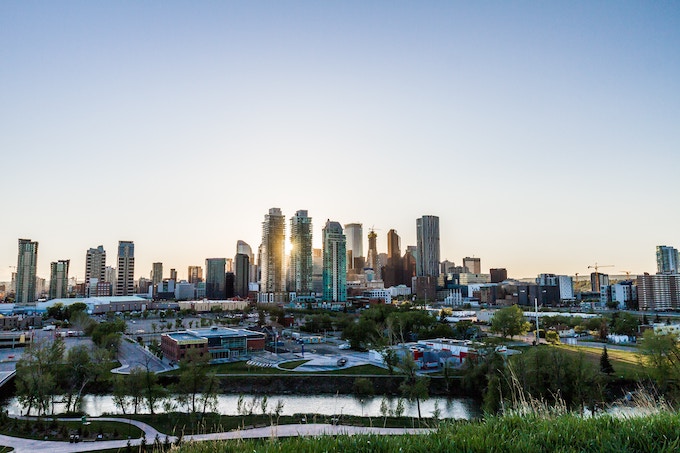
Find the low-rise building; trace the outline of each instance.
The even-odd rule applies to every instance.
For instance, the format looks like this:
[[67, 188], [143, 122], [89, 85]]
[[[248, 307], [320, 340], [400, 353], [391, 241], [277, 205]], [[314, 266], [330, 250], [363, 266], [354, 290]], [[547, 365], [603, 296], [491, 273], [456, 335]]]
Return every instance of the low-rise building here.
[[210, 353], [210, 362], [215, 363], [247, 359], [252, 352], [265, 350], [265, 334], [244, 329], [233, 329], [214, 326], [206, 329], [199, 329], [163, 334], [161, 338], [161, 349], [165, 357], [171, 360], [178, 361], [184, 358], [189, 351], [196, 350], [201, 354]]

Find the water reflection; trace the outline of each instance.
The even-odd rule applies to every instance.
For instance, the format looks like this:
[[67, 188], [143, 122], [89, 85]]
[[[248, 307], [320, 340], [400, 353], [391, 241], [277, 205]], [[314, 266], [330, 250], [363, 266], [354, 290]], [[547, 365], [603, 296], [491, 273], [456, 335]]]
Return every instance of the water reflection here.
[[[358, 398], [348, 395], [268, 395], [267, 412], [272, 411], [279, 399], [284, 403], [282, 415], [292, 415], [298, 413], [314, 413], [324, 415], [348, 415], [378, 417], [382, 416], [381, 406], [392, 414], [397, 410], [398, 398], [390, 397], [380, 397]], [[478, 418], [481, 414], [479, 406], [473, 399], [459, 398], [450, 399], [444, 398], [431, 398], [420, 402], [422, 417], [431, 417], [438, 408], [440, 418], [469, 419]], [[82, 411], [91, 416], [100, 416], [106, 414], [123, 414], [113, 403], [112, 395], [87, 395], [83, 397]], [[238, 415], [238, 405], [239, 395], [218, 395], [218, 411], [224, 415]], [[253, 407], [253, 413], [261, 413], [262, 396], [244, 395], [244, 404]], [[11, 398], [5, 407], [11, 415], [21, 415], [26, 409], [21, 407], [16, 398]], [[404, 416], [417, 417], [418, 413], [416, 404], [403, 400]], [[65, 407], [61, 404], [55, 404], [55, 413], [62, 412]], [[171, 405], [182, 411], [175, 400], [170, 399]], [[148, 413], [148, 409], [141, 407], [139, 413]], [[165, 410], [160, 407], [155, 412], [161, 413]]]

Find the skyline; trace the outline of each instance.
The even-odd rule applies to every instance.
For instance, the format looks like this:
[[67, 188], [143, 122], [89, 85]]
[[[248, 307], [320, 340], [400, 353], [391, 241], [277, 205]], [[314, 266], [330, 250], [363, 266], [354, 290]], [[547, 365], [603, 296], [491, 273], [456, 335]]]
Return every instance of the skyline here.
[[185, 274], [188, 265], [205, 266], [205, 258], [235, 256], [237, 240], [244, 240], [256, 251], [261, 239], [261, 222], [270, 207], [280, 207], [288, 222], [297, 210], [307, 210], [313, 222], [314, 248], [321, 248], [321, 230], [326, 220], [364, 224], [364, 244], [371, 226], [376, 226], [379, 252], [387, 252], [386, 233], [394, 228], [402, 239], [402, 249], [416, 244], [416, 219], [426, 214], [440, 217], [441, 257], [459, 264], [465, 256], [481, 257], [483, 270], [504, 266], [512, 277], [532, 277], [544, 272], [584, 276], [595, 262], [616, 265], [609, 272], [655, 273], [655, 246], [680, 246], [680, 214], [669, 198], [680, 189], [680, 3], [627, 2], [488, 2], [482, 3], [290, 2], [183, 4], [178, 2], [106, 4], [76, 1], [53, 3], [3, 2], [0, 6], [0, 141], [4, 171], [0, 181], [5, 218], [0, 239], [0, 281], [8, 281], [17, 260], [17, 238], [39, 241], [38, 276], [49, 277], [49, 262], [71, 259], [70, 275], [84, 278], [86, 250], [103, 244], [112, 266], [119, 239], [135, 241], [136, 276], [146, 276], [154, 261]]

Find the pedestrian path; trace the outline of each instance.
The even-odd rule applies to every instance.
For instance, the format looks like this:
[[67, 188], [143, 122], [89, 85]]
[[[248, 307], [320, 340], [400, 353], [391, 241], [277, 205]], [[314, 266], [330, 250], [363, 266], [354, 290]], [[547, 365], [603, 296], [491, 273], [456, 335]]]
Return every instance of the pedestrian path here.
[[[325, 424], [290, 424], [284, 425], [245, 429], [226, 432], [185, 436], [183, 441], [205, 441], [251, 439], [279, 437], [277, 438], [304, 436], [373, 434], [378, 435], [409, 435], [428, 434], [432, 429], [363, 427]], [[0, 445], [14, 448], [15, 453], [37, 453], [41, 452], [58, 453], [80, 452], [113, 449], [121, 449], [127, 446], [128, 440], [118, 440], [74, 443], [55, 441], [45, 441], [0, 435]], [[131, 419], [107, 417], [89, 419], [101, 421], [128, 423], [138, 427], [144, 432], [147, 444], [153, 443], [157, 435], [161, 442], [165, 442], [166, 435], [158, 431], [146, 423]], [[135, 446], [140, 445], [142, 438], [129, 440], [130, 445]], [[80, 418], [60, 418], [59, 421], [80, 421]], [[175, 443], [177, 436], [167, 436], [169, 441]]]

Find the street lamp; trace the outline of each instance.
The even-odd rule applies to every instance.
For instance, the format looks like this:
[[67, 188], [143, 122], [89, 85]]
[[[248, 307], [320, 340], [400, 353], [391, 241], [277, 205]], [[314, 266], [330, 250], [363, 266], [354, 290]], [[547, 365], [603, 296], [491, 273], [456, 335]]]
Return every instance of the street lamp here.
[[535, 321], [536, 325], [535, 336], [535, 345], [539, 345], [539, 327], [538, 310], [537, 297], [534, 298], [535, 302]]

